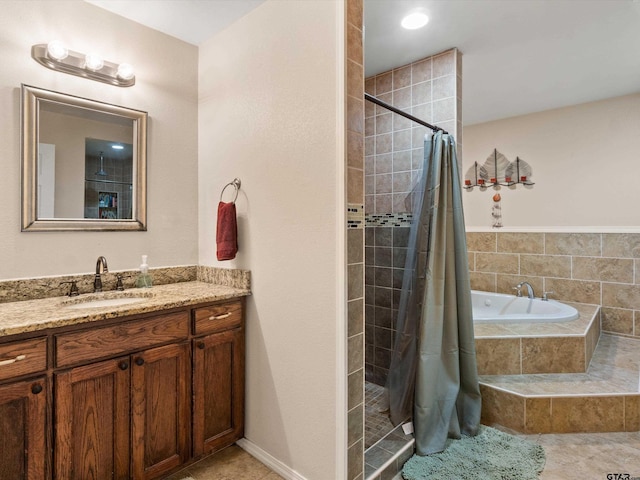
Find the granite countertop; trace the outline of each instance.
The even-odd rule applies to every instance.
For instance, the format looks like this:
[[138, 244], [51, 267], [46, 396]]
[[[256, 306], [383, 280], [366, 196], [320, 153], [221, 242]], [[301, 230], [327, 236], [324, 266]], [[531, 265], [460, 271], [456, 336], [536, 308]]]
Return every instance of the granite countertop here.
[[[122, 292], [105, 292], [97, 294], [85, 294], [75, 297], [57, 297], [34, 300], [11, 302], [0, 304], [0, 336], [4, 336], [53, 328], [157, 311], [246, 296], [250, 294], [250, 290], [197, 281], [193, 281], [154, 286], [148, 289], [129, 289]], [[81, 302], [94, 299], [98, 296], [107, 298], [119, 298], [123, 296], [140, 296], [147, 297], [138, 302], [116, 306], [82, 308]]]

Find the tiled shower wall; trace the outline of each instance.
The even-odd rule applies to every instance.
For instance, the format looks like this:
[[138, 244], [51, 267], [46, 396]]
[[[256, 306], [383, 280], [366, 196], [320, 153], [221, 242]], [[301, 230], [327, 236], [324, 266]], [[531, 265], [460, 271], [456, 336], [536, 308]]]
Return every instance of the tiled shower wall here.
[[498, 232], [476, 233], [468, 232], [467, 237], [472, 289], [513, 294], [513, 287], [522, 281], [528, 281], [533, 286], [536, 296], [540, 297], [546, 291], [551, 291], [550, 298], [565, 301], [601, 305], [602, 331], [620, 335], [640, 337], [640, 234], [610, 233], [518, 233]]
[[348, 423], [347, 480], [363, 480], [364, 476], [364, 224], [363, 220], [364, 190], [364, 101], [363, 34], [363, 0], [346, 0], [346, 66], [346, 110], [347, 202], [348, 206], [347, 243], [348, 320], [347, 343], [348, 371], [347, 383], [348, 403]]
[[[381, 385], [385, 383], [390, 360], [398, 302], [402, 284], [402, 279], [409, 229], [410, 193], [416, 182], [424, 151], [424, 137], [428, 129], [372, 103], [365, 102], [365, 210], [366, 216], [365, 257], [365, 376], [367, 380]], [[458, 151], [458, 164], [461, 165], [461, 53], [453, 49], [442, 53], [366, 79], [365, 91], [381, 100], [436, 126], [442, 127], [455, 137]]]

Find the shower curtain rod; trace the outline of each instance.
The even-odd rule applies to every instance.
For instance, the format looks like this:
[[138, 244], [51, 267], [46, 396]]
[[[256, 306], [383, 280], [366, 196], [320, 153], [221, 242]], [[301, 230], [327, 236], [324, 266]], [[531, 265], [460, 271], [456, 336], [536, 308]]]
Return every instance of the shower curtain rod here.
[[365, 92], [364, 96], [365, 100], [367, 100], [380, 106], [404, 117], [411, 120], [432, 130], [436, 132], [440, 131], [444, 134], [449, 134], [445, 130], [440, 127], [434, 126], [414, 116], [388, 104], [369, 94]]

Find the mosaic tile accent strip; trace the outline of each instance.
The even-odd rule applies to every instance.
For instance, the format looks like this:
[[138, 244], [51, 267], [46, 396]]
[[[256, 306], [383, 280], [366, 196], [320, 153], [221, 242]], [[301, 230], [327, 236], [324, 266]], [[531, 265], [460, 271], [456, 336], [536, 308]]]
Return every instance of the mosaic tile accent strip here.
[[360, 229], [364, 228], [365, 224], [365, 220], [364, 205], [360, 204], [347, 204], [347, 228], [352, 229]]
[[398, 213], [376, 214], [365, 214], [365, 225], [368, 227], [382, 226], [391, 227], [410, 226], [412, 221], [412, 213]]

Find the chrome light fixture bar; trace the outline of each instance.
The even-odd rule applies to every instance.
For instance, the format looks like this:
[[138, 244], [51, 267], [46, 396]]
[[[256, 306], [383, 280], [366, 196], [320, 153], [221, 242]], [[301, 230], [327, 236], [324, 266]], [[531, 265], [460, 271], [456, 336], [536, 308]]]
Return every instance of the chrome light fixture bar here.
[[62, 43], [57, 41], [53, 41], [48, 44], [37, 44], [32, 47], [32, 58], [41, 64], [50, 69], [122, 87], [127, 87], [135, 84], [135, 78], [133, 67], [127, 63], [117, 64], [104, 60], [96, 54], [92, 53], [86, 54], [66, 49]]

